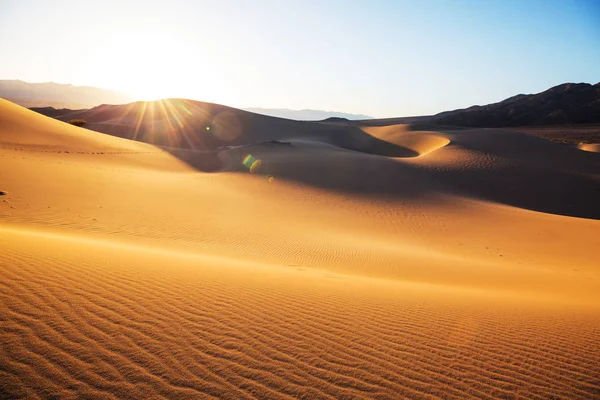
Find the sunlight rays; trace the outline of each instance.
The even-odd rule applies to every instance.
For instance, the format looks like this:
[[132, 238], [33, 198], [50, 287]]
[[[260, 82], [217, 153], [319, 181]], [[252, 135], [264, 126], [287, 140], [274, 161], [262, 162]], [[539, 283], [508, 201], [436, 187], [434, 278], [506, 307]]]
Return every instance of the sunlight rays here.
[[137, 119], [135, 128], [132, 140], [137, 140], [138, 134], [143, 121], [148, 103], [143, 101], [141, 110], [142, 111], [137, 113]]
[[[197, 150], [193, 143], [189, 138], [186, 132], [187, 127], [184, 124], [179, 114], [178, 108], [173, 105], [170, 100], [161, 101], [162, 104], [166, 104], [167, 108], [168, 108], [167, 112], [169, 112], [173, 117], [179, 127], [179, 132], [188, 145], [192, 150]], [[193, 115], [187, 109], [186, 111], [191, 115]]]
[[165, 106], [165, 100], [160, 100], [154, 103], [158, 104], [160, 108], [159, 109], [162, 116], [162, 119], [166, 120], [168, 127], [166, 131], [166, 138], [170, 147], [178, 147], [180, 141], [176, 141], [177, 135], [177, 131], [170, 116], [170, 115]]
[[[115, 135], [137, 141], [147, 142], [155, 145], [176, 148], [189, 149], [194, 151], [215, 150], [223, 146], [234, 146], [239, 144], [244, 134], [244, 120], [235, 109], [209, 103], [197, 102], [181, 99], [163, 99], [154, 101], [140, 101], [120, 106], [112, 105], [101, 105], [85, 111], [81, 114], [90, 123], [89, 128], [103, 132], [110, 132]], [[251, 170], [256, 171], [259, 163]]]

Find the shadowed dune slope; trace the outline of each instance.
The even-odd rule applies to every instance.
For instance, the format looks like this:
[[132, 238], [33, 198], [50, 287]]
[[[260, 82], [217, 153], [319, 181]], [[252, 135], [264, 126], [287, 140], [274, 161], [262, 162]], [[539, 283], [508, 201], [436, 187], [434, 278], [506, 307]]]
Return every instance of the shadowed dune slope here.
[[488, 200], [537, 211], [588, 218], [600, 219], [600, 209], [596, 206], [600, 201], [600, 161], [597, 155], [584, 155], [580, 152], [520, 133], [485, 129], [458, 129], [438, 127], [425, 124], [410, 125], [360, 126], [355, 123], [326, 123], [293, 121], [260, 115], [219, 105], [178, 99], [169, 99], [155, 102], [140, 102], [116, 106], [107, 105], [65, 115], [62, 119], [81, 118], [88, 121], [87, 127], [110, 134], [162, 145], [171, 153], [195, 168], [204, 172], [227, 171], [246, 171], [241, 162], [249, 153], [262, 160], [263, 167], [257, 172], [326, 189], [370, 196], [415, 197], [442, 192]]
[[379, 138], [414, 152], [416, 157], [384, 157], [363, 152], [349, 151], [315, 142], [291, 141], [289, 146], [270, 144], [250, 145], [220, 153], [221, 160], [229, 160], [223, 164], [229, 170], [245, 171], [240, 161], [249, 153], [263, 161], [258, 173], [286, 179], [321, 188], [372, 197], [384, 196], [399, 199], [434, 199], [442, 193], [480, 199], [543, 212], [587, 218], [600, 219], [600, 158], [597, 153], [586, 153], [579, 150], [520, 133], [496, 130], [463, 130], [439, 132], [410, 130], [407, 126], [396, 125], [387, 127], [364, 127], [365, 131]]
[[366, 134], [357, 127], [332, 125], [315, 122], [294, 121], [257, 114], [216, 104], [180, 99], [168, 99], [152, 102], [137, 102], [125, 105], [103, 105], [88, 110], [78, 111], [59, 116], [60, 120], [82, 119], [87, 121], [86, 128], [117, 136], [169, 147], [197, 150], [208, 150], [223, 146], [237, 146], [274, 140], [291, 139], [315, 140], [351, 150], [390, 156], [403, 157], [416, 155], [413, 151], [378, 139]]
[[428, 171], [435, 177], [463, 195], [490, 200], [496, 202], [543, 212], [589, 218], [600, 219], [600, 210], [597, 206], [600, 201], [600, 158], [597, 153], [582, 152], [574, 148], [517, 132], [497, 130], [461, 130], [445, 134], [452, 143], [429, 156], [405, 162]]
[[[507, 205], [519, 198], [529, 198], [532, 206], [564, 207], [568, 199], [583, 213], [585, 202], [572, 196], [556, 199], [536, 198], [534, 190], [561, 193], [543, 180], [554, 174], [581, 178], [571, 192], [593, 196], [598, 155], [505, 131], [416, 132], [397, 126], [360, 134], [411, 152], [412, 157], [389, 157], [342, 147], [329, 136], [281, 133], [277, 139], [247, 130], [236, 147], [197, 150], [157, 147], [66, 125], [5, 102], [0, 105], [0, 253], [0, 398], [81, 398], [116, 399], [159, 398], [325, 398], [329, 399], [482, 398], [590, 399], [600, 394], [600, 295], [599, 221], [532, 211]], [[263, 162], [252, 174], [241, 161], [249, 153]], [[502, 204], [495, 200], [502, 192], [493, 185], [505, 186], [512, 195]]]

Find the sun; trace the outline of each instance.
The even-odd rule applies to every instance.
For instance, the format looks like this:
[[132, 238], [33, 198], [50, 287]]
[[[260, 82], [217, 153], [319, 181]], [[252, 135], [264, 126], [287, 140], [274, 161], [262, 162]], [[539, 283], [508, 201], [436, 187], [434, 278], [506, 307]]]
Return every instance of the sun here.
[[190, 84], [187, 77], [177, 72], [177, 66], [166, 60], [158, 60], [146, 60], [139, 62], [135, 70], [130, 73], [128, 79], [121, 85], [127, 88], [127, 92], [138, 100], [152, 101], [176, 97], [185, 97], [187, 88]]
[[102, 63], [95, 63], [87, 66], [98, 79], [98, 86], [117, 90], [131, 96], [134, 101], [152, 101], [170, 98], [181, 98], [232, 105], [241, 103], [242, 92], [237, 84], [233, 83], [228, 73], [229, 69], [220, 53], [214, 49], [210, 43], [198, 41], [191, 43], [183, 38], [170, 35], [166, 32], [137, 29], [121, 38], [98, 46], [98, 51], [106, 55]]
[[[136, 32], [116, 43], [112, 42], [104, 51], [108, 55], [104, 64], [95, 66], [96, 74], [102, 77], [106, 87], [111, 87], [130, 95], [137, 100], [151, 101], [175, 97], [189, 97], [192, 88], [205, 80], [204, 74], [197, 69], [197, 64], [189, 57], [190, 50], [173, 38], [161, 34]], [[194, 64], [195, 70], [191, 69]]]
[[[140, 76], [140, 82], [134, 82], [131, 89], [128, 91], [136, 100], [145, 101], [152, 101], [176, 97], [183, 97], [177, 94], [177, 84], [171, 81], [149, 73], [145, 76]], [[150, 84], [147, 82], [153, 82]]]

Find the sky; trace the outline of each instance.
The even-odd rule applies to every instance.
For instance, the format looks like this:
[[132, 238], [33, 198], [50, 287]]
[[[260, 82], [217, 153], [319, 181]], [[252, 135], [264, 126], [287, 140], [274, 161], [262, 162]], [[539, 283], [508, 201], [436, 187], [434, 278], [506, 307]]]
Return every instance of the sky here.
[[243, 1], [164, 0], [158, 1], [0, 0], [0, 79], [18, 79], [31, 82], [55, 82], [99, 87], [121, 91], [141, 100], [180, 97], [242, 107], [317, 109], [366, 114], [376, 117], [427, 115], [443, 111], [499, 101], [519, 93], [536, 93], [565, 82], [585, 82], [594, 84], [600, 81], [600, 0], [504, 0], [322, 1], [265, 0]]

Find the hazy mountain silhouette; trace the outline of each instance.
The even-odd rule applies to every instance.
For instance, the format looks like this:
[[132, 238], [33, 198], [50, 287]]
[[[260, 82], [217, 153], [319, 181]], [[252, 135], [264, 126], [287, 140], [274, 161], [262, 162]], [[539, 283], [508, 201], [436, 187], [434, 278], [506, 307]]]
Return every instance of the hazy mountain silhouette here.
[[[411, 124], [426, 123], [433, 123], [441, 125], [472, 127], [504, 127], [583, 124], [600, 123], [600, 83], [593, 85], [585, 83], [564, 83], [537, 94], [520, 94], [496, 103], [443, 112], [435, 115], [374, 119], [370, 116], [308, 109], [304, 110], [248, 108], [242, 110], [260, 114], [295, 120], [314, 121], [324, 121], [333, 123], [371, 125], [387, 125], [395, 123]], [[80, 106], [70, 107], [63, 104], [73, 100], [68, 98], [65, 91], [60, 99], [52, 102], [61, 104], [52, 107], [50, 101], [43, 103], [43, 107], [29, 107], [42, 114], [56, 118], [73, 111], [67, 108], [90, 108]], [[57, 84], [29, 84], [19, 81], [0, 81], [0, 96], [22, 105], [23, 102], [12, 99], [3, 93], [1, 84], [5, 82], [18, 82], [28, 85], [55, 85]], [[117, 93], [94, 88], [80, 88], [69, 85], [58, 85], [78, 89], [94, 89], [109, 93]], [[115, 100], [103, 103], [118, 104]]]
[[344, 118], [351, 120], [371, 119], [374, 117], [361, 114], [354, 114], [339, 112], [319, 110], [309, 109], [298, 110], [288, 109], [253, 108], [244, 108], [243, 110], [260, 114], [282, 118], [295, 120], [314, 121], [318, 121], [333, 117]]
[[86, 86], [76, 86], [69, 84], [60, 84], [51, 82], [45, 83], [31, 83], [18, 80], [0, 80], [0, 97], [4, 98], [12, 102], [27, 107], [48, 107], [76, 109], [90, 108], [102, 104], [122, 104], [130, 102], [134, 100], [129, 96], [116, 91]]
[[[87, 86], [74, 86], [70, 84], [59, 84], [51, 82], [45, 83], [31, 83], [18, 80], [0, 80], [0, 97], [29, 108], [35, 108], [37, 112], [53, 117], [64, 113], [60, 109], [88, 109], [103, 104], [124, 104], [132, 102], [133, 98], [125, 94], [116, 91]], [[289, 119], [312, 121], [321, 120], [332, 117], [346, 118], [350, 120], [367, 119], [373, 119], [369, 115], [306, 109], [302, 110], [257, 108], [245, 108], [244, 110], [255, 113]], [[53, 112], [48, 107], [58, 109]]]

